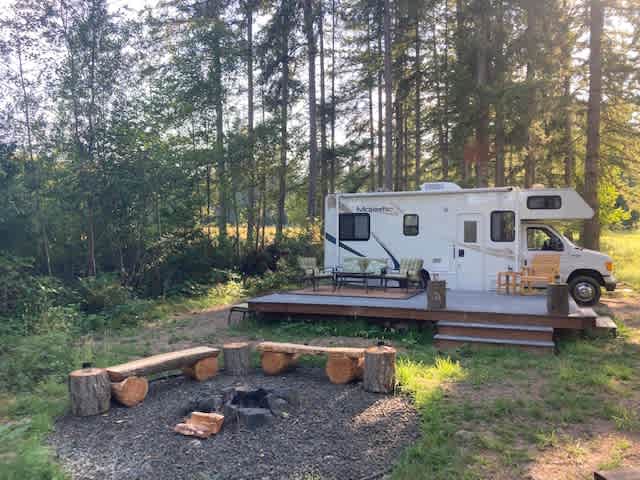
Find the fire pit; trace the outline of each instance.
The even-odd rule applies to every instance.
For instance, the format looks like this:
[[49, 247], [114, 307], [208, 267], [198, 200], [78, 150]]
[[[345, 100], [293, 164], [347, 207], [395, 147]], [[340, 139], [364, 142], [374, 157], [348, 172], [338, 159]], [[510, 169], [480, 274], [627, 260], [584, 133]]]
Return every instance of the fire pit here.
[[[152, 381], [145, 401], [134, 408], [113, 406], [107, 414], [90, 417], [64, 416], [58, 419], [49, 440], [63, 466], [75, 480], [107, 480], [140, 479], [167, 480], [199, 478], [218, 478], [227, 480], [313, 478], [334, 480], [362, 478], [389, 468], [407, 447], [419, 438], [420, 419], [410, 400], [403, 396], [390, 396], [367, 392], [358, 384], [339, 385], [328, 382], [324, 369], [302, 365], [286, 375], [269, 376], [253, 371], [243, 378], [220, 375], [205, 382], [194, 382], [181, 376]], [[196, 411], [224, 413], [224, 392], [229, 392], [228, 400], [232, 400], [231, 392], [247, 384], [253, 390], [263, 389], [288, 402], [281, 416], [271, 411], [270, 423], [252, 430], [225, 418], [220, 432], [206, 439], [184, 437], [174, 432], [174, 426]]]
[[270, 390], [262, 388], [251, 388], [247, 386], [227, 387], [220, 393], [207, 398], [202, 398], [190, 403], [184, 412], [186, 416], [194, 411], [212, 413], [224, 413], [224, 424], [228, 426], [233, 425], [246, 427], [251, 430], [270, 423], [277, 418], [288, 418], [299, 404], [298, 394], [293, 390], [288, 389]]
[[235, 422], [250, 429], [254, 429], [267, 424], [277, 417], [287, 417], [297, 404], [298, 400], [296, 395], [289, 391], [269, 391], [262, 388], [254, 389], [247, 387], [236, 387], [224, 392], [225, 396], [224, 410], [225, 422], [230, 424]]

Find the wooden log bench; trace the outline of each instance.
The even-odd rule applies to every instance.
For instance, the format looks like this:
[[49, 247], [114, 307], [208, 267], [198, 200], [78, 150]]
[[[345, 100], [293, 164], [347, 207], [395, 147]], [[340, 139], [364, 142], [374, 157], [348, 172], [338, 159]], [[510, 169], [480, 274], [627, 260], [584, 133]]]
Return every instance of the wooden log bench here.
[[111, 382], [111, 396], [124, 405], [131, 407], [143, 401], [148, 391], [148, 382], [146, 376], [166, 371], [181, 369], [184, 374], [198, 381], [204, 381], [216, 375], [218, 370], [218, 357], [220, 349], [202, 346], [152, 356], [106, 368], [107, 373]]
[[363, 375], [365, 348], [323, 347], [289, 343], [267, 342], [261, 342], [255, 347], [261, 354], [261, 362], [264, 373], [268, 375], [277, 375], [284, 372], [295, 365], [299, 357], [303, 355], [327, 355], [327, 361], [325, 370], [330, 381], [335, 384], [345, 384], [357, 379], [361, 379]]

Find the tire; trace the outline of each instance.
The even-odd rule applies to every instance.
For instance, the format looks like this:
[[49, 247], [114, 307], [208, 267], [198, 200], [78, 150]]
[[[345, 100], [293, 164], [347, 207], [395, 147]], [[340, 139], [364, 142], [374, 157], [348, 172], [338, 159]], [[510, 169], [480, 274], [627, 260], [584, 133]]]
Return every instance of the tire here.
[[576, 303], [581, 306], [594, 306], [599, 302], [601, 295], [601, 286], [598, 280], [591, 276], [585, 275], [579, 275], [572, 279], [569, 284], [569, 290]]

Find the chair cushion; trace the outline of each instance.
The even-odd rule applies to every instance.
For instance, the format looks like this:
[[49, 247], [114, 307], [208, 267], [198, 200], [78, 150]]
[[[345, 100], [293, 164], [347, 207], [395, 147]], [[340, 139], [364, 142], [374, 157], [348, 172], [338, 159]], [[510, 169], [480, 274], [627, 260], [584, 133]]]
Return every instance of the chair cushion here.
[[306, 274], [308, 270], [312, 270], [317, 269], [317, 261], [315, 257], [300, 257], [299, 256], [298, 261], [299, 268], [303, 270], [304, 270]]

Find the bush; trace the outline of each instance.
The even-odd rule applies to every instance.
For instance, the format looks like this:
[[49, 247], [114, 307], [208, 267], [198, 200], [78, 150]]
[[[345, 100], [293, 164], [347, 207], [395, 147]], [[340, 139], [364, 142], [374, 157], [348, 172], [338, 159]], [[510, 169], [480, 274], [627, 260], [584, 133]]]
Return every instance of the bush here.
[[56, 278], [34, 276], [33, 265], [30, 259], [19, 258], [0, 251], [0, 336], [7, 335], [28, 335], [38, 331], [38, 318], [52, 306], [68, 302], [72, 295]]
[[125, 304], [131, 297], [131, 293], [128, 288], [122, 286], [119, 280], [116, 276], [108, 274], [95, 277], [88, 277], [79, 280], [79, 292], [83, 309], [88, 313], [93, 314], [105, 311], [117, 306]]
[[0, 341], [0, 363], [2, 367], [0, 371], [0, 390], [15, 392], [20, 391], [26, 391], [32, 388], [34, 384], [50, 379], [57, 382], [63, 382], [75, 365], [74, 350], [71, 336], [62, 332], [54, 332], [44, 335], [35, 335], [28, 337], [3, 337]]

